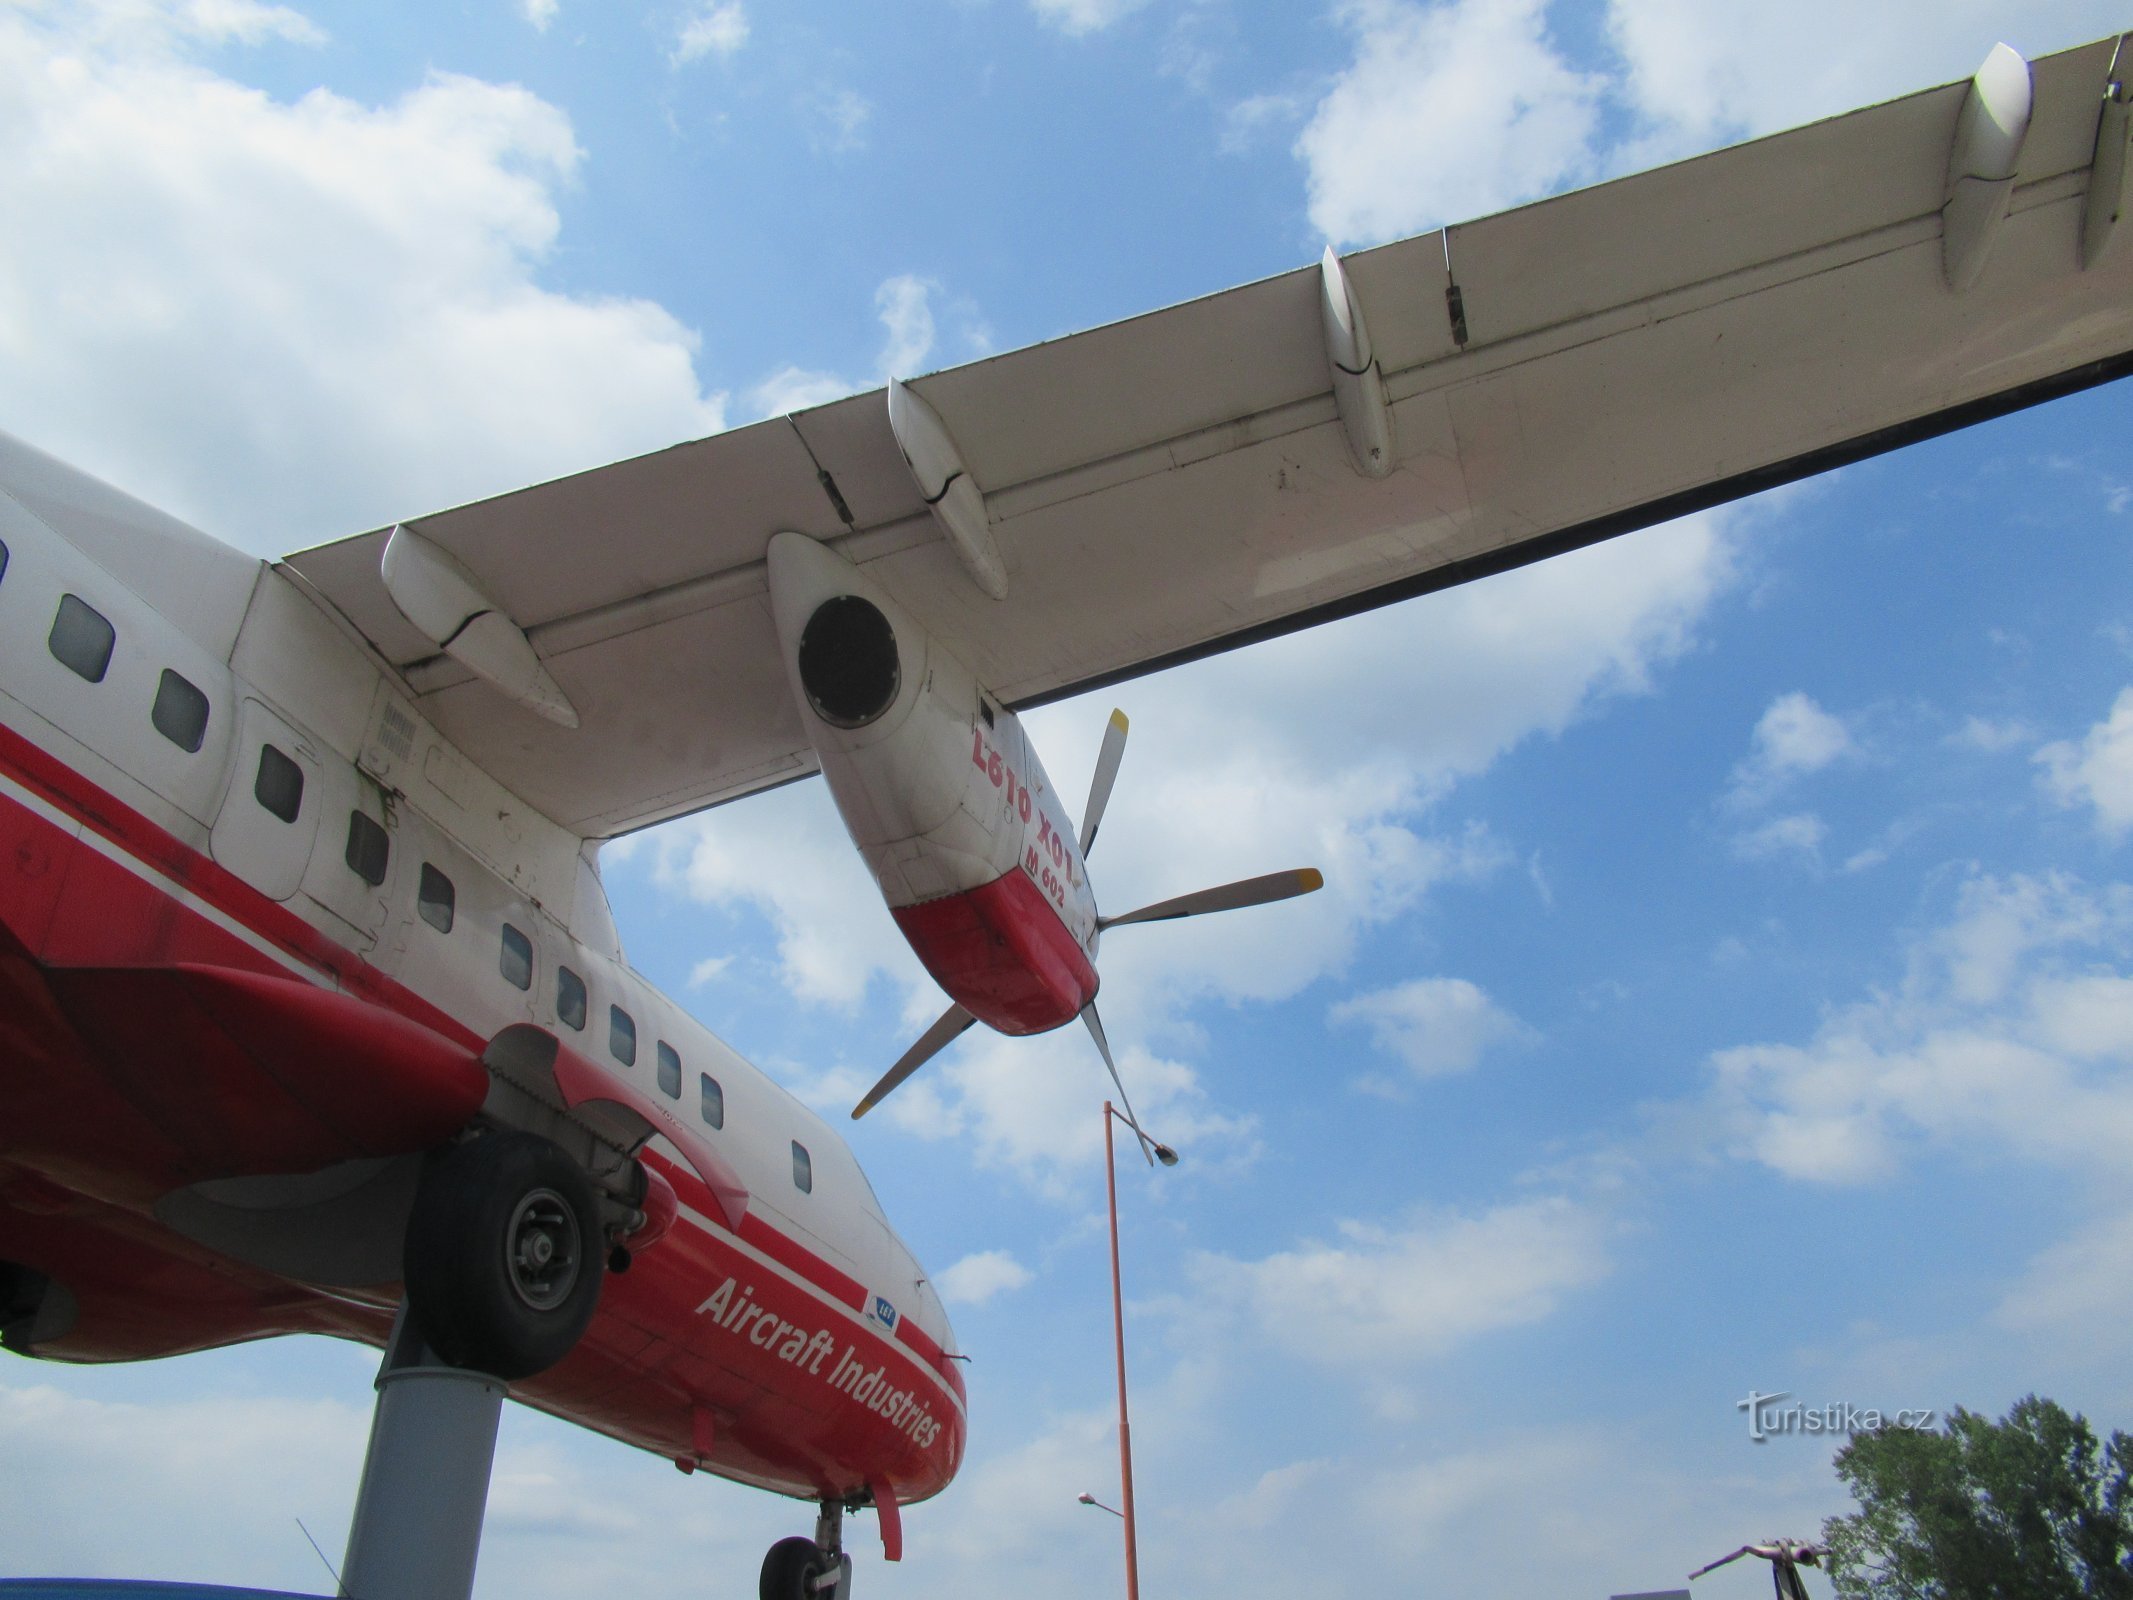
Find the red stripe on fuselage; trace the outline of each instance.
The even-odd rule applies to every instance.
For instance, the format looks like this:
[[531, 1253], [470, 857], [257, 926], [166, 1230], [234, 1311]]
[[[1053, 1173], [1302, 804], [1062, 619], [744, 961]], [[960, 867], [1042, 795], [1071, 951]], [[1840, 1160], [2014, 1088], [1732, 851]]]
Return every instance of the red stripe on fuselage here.
[[[78, 823], [334, 982], [345, 991], [379, 1002], [458, 1041], [480, 1048], [487, 1041], [454, 1017], [371, 966], [200, 851], [113, 796], [16, 731], [0, 725], [0, 772], [42, 797]], [[273, 962], [234, 939], [225, 953], [229, 963], [255, 970], [277, 970]], [[19, 889], [11, 877], [0, 894], [11, 900]], [[119, 964], [105, 948], [98, 964]], [[164, 949], [158, 959], [183, 959]]]
[[1043, 1032], [1071, 1022], [1096, 995], [1099, 979], [1088, 957], [1039, 887], [1020, 869], [1014, 869], [976, 889], [891, 910], [896, 922], [930, 974], [959, 1005], [995, 1030], [1016, 1036]]

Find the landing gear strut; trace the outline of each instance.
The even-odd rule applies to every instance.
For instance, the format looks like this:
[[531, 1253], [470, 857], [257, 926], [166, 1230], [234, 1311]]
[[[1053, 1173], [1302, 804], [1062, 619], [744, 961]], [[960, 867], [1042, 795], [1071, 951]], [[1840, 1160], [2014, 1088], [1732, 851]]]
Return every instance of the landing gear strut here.
[[360, 1597], [388, 1596], [395, 1600], [467, 1600], [474, 1581], [500, 1410], [507, 1389], [499, 1379], [439, 1361], [403, 1305], [381, 1365], [370, 1440], [341, 1573], [341, 1594]]
[[381, 1363], [370, 1441], [341, 1574], [341, 1593], [365, 1600], [468, 1600], [475, 1576], [499, 1416], [509, 1381], [534, 1376], [567, 1356], [592, 1316], [604, 1274], [600, 1218], [592, 1185], [582, 1168], [555, 1144], [528, 1132], [491, 1132], [431, 1155], [414, 1202], [405, 1239], [403, 1273], [407, 1293]]
[[814, 1539], [796, 1536], [782, 1540], [772, 1546], [763, 1563], [759, 1589], [760, 1600], [849, 1600], [852, 1564], [841, 1543], [843, 1502], [827, 1499], [821, 1504]]

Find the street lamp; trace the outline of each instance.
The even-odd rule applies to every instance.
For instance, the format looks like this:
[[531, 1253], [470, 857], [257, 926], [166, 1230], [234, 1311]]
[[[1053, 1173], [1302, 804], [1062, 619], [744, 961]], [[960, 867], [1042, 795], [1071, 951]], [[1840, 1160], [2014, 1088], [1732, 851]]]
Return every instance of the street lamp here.
[[[1122, 1121], [1132, 1130], [1146, 1155], [1168, 1167], [1174, 1167], [1179, 1159], [1176, 1151], [1151, 1139], [1128, 1112], [1118, 1111], [1108, 1099], [1104, 1104], [1104, 1126], [1114, 1325], [1119, 1404], [1119, 1441], [1121, 1469], [1122, 1517], [1125, 1551], [1127, 1600], [1138, 1600], [1137, 1547], [1124, 1346], [1113, 1121]], [[1086, 1492], [1079, 1497], [1084, 1504], [1101, 1505]]]
[[1090, 1493], [1084, 1491], [1077, 1496], [1078, 1503], [1099, 1509], [1118, 1517], [1123, 1517], [1123, 1513], [1108, 1505], [1098, 1500]]

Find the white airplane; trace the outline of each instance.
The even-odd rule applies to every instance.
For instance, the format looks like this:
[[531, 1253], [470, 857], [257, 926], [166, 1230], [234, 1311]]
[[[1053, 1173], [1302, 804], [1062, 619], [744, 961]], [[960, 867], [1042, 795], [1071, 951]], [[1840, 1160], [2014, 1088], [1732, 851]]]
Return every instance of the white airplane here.
[[903, 1507], [947, 1486], [967, 1442], [964, 1386], [944, 1309], [837, 1134], [629, 969], [599, 884], [598, 846], [614, 836], [821, 770], [895, 918], [953, 1004], [860, 1105], [862, 1112], [974, 1020], [1013, 1034], [1084, 1021], [1106, 1061], [1094, 962], [1104, 928], [1253, 904], [1317, 886], [1299, 869], [1105, 918], [1084, 870], [1125, 738], [1117, 717], [1077, 824], [1022, 735], [1017, 709], [1525, 563], [2133, 371], [2133, 247], [2124, 240], [2133, 42], [2108, 40], [2028, 64], [2002, 46], [1973, 79], [1658, 171], [1299, 270], [1189, 304], [261, 564], [12, 440], [0, 442], [0, 1338], [17, 1353], [70, 1362], [140, 1359], [299, 1330], [386, 1346], [377, 1417], [343, 1580], [354, 1596], [467, 1595], [503, 1394], [698, 1469], [820, 1505], [814, 1534], [781, 1541], [764, 1562], [764, 1600], [847, 1591], [842, 1513], [871, 1504], [895, 1560]]

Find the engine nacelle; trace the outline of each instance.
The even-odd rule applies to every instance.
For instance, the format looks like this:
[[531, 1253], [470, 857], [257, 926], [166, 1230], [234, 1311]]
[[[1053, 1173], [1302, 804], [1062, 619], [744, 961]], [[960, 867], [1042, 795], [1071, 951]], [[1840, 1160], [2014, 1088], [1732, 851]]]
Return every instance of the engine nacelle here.
[[796, 705], [842, 818], [906, 939], [944, 990], [975, 1017], [1005, 1034], [1035, 1033], [1071, 1022], [1096, 994], [1097, 913], [1071, 825], [1018, 719], [985, 690], [966, 666], [844, 557], [803, 534], [775, 535], [767, 555], [773, 615]]

